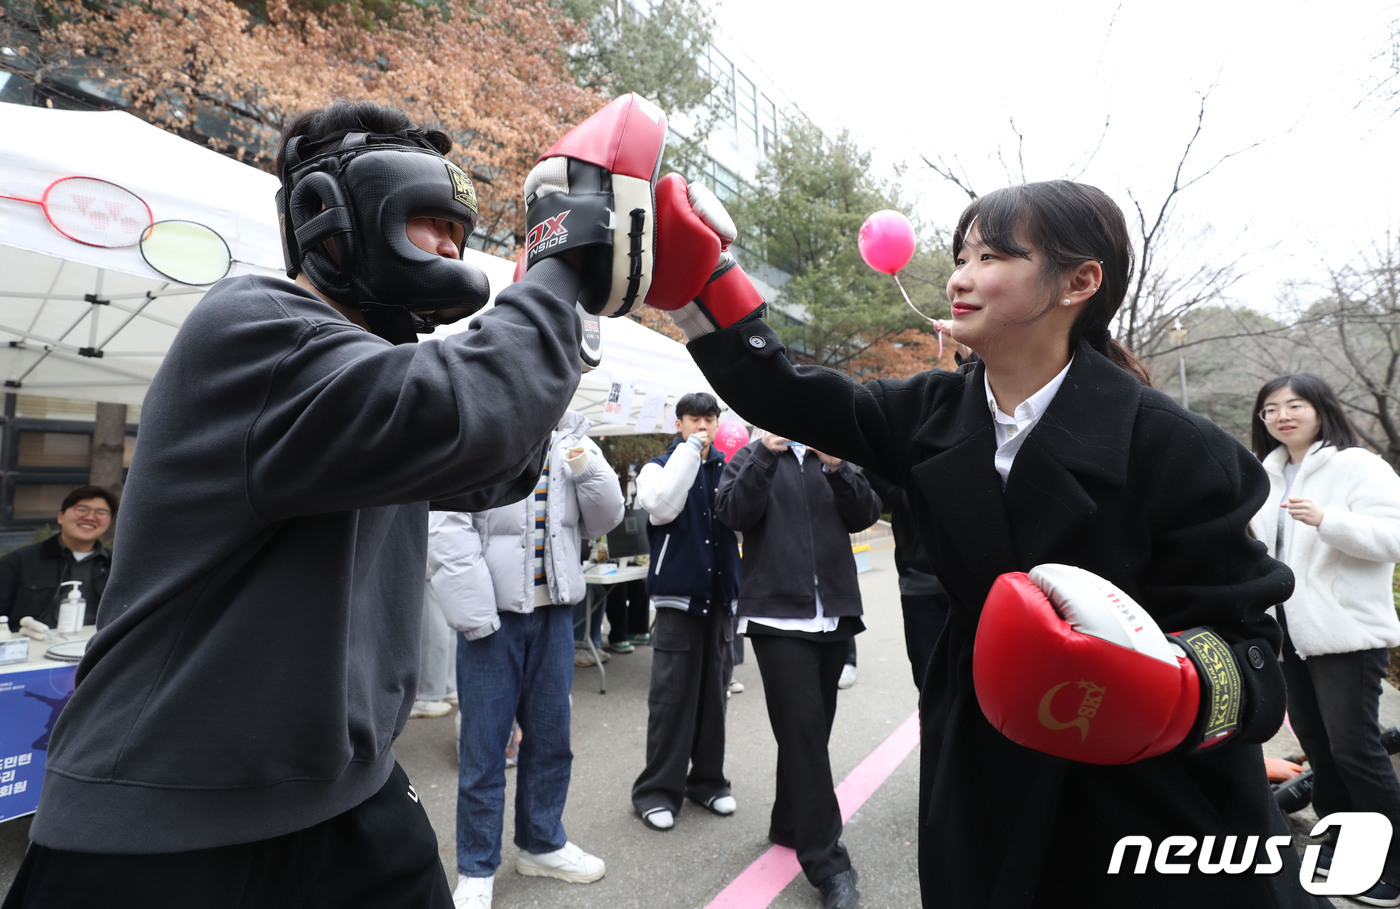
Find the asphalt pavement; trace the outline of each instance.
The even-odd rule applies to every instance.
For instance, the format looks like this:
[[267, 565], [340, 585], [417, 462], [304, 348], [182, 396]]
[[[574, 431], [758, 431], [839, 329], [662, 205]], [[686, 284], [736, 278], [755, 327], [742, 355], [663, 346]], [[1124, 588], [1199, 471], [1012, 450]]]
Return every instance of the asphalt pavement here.
[[[576, 668], [573, 692], [573, 775], [563, 822], [570, 840], [607, 861], [607, 876], [595, 883], [580, 886], [514, 873], [513, 817], [514, 770], [508, 771], [503, 861], [494, 886], [496, 909], [603, 907], [610, 909], [689, 909], [706, 906], [739, 875], [768, 852], [767, 820], [774, 793], [775, 746], [767, 719], [760, 676], [750, 648], [735, 674], [746, 690], [730, 698], [726, 767], [739, 808], [735, 815], [722, 819], [688, 802], [669, 833], [650, 831], [634, 815], [628, 793], [643, 763], [651, 650], [642, 646], [631, 654], [614, 654], [606, 665], [608, 691], [600, 695], [597, 668]], [[841, 781], [916, 712], [917, 697], [904, 647], [896, 576], [890, 543], [875, 541], [870, 555], [871, 569], [860, 575], [868, 631], [860, 636], [857, 684], [841, 693], [830, 749], [835, 778]], [[910, 909], [919, 905], [915, 814], [918, 788], [917, 750], [898, 762], [846, 824], [843, 838], [859, 871], [862, 909]], [[397, 757], [416, 787], [438, 833], [442, 860], [450, 882], [455, 882], [455, 815], [457, 770], [453, 716], [412, 720], [396, 745]], [[0, 823], [0, 892], [7, 891], [26, 847], [29, 818]], [[768, 904], [779, 909], [819, 907], [817, 892], [799, 875]], [[1400, 723], [1400, 694], [1387, 685], [1382, 705], [1382, 726]], [[1266, 754], [1283, 758], [1300, 750], [1285, 728], [1266, 747]], [[1305, 835], [1315, 819], [1308, 808], [1292, 817], [1295, 830]], [[1337, 907], [1361, 906], [1348, 900], [1337, 900]]]

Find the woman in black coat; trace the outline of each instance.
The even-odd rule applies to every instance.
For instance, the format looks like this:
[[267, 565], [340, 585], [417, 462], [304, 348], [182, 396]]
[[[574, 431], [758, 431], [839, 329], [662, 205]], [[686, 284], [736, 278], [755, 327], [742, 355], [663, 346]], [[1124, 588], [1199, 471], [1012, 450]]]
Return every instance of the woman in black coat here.
[[[929, 371], [908, 380], [859, 383], [836, 371], [791, 365], [777, 336], [756, 316], [698, 338], [688, 346], [716, 390], [748, 420], [861, 465], [908, 490], [916, 524], [951, 600], [950, 619], [930, 662], [922, 697], [920, 877], [927, 907], [1282, 907], [1326, 905], [1300, 887], [1298, 857], [1283, 840], [1273, 840], [1274, 863], [1264, 840], [1289, 835], [1265, 779], [1260, 747], [1280, 725], [1284, 692], [1276, 656], [1281, 632], [1265, 608], [1288, 598], [1293, 576], [1245, 533], [1269, 486], [1255, 459], [1221, 429], [1150, 388], [1142, 365], [1107, 333], [1132, 275], [1132, 245], [1120, 210], [1095, 188], [1057, 180], [1006, 189], [975, 200], [962, 215], [954, 239], [951, 335], [980, 356], [956, 372]], [[1198, 738], [1157, 757], [1114, 766], [1074, 762], [1016, 744], [991, 726], [979, 706], [971, 669], [979, 617], [994, 579], [1048, 562], [1071, 564], [1099, 574], [1136, 599], [1167, 633], [1208, 626], [1228, 645], [1243, 691], [1239, 730], [1223, 746], [1200, 752]], [[1218, 861], [1227, 836], [1236, 862], [1251, 849], [1247, 870], [1211, 873], [1200, 869], [1202, 839], [1215, 837], [1206, 865]], [[1127, 849], [1110, 875], [1116, 843], [1129, 836], [1145, 837], [1154, 853], [1137, 874], [1138, 848]], [[1159, 863], [1156, 848], [1168, 836], [1194, 836], [1197, 848]]]

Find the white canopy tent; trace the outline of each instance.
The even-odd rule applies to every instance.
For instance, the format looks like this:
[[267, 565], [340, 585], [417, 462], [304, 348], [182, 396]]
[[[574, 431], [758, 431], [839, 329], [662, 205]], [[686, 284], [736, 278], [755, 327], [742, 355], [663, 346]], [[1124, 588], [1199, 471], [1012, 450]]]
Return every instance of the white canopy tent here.
[[[181, 322], [207, 289], [174, 282], [149, 266], [138, 247], [100, 248], [71, 240], [47, 222], [40, 204], [0, 198], [0, 379], [8, 391], [72, 399], [138, 404]], [[154, 127], [124, 112], [74, 112], [0, 103], [0, 195], [39, 200], [50, 183], [67, 176], [95, 177], [118, 184], [145, 200], [154, 220], [189, 220], [209, 226], [225, 240], [233, 260], [229, 274], [281, 274], [282, 257], [273, 200], [278, 183], [273, 176]], [[649, 395], [675, 396], [709, 387], [680, 344], [625, 318], [602, 322], [603, 364], [585, 377], [571, 406], [591, 417], [596, 435], [637, 433], [636, 419]], [[487, 272], [494, 292], [509, 283], [514, 263], [470, 249], [467, 256]], [[621, 397], [632, 401], [613, 400], [613, 423], [604, 416], [615, 383]], [[465, 329], [466, 324], [439, 329], [439, 333]], [[672, 427], [663, 416], [661, 432]]]
[[[138, 404], [182, 320], [205, 291], [169, 280], [150, 267], [136, 246], [112, 249], [91, 246], [69, 239], [48, 223], [39, 204], [0, 198], [0, 343], [0, 376], [8, 390], [58, 397]], [[282, 254], [270, 203], [278, 182], [271, 176], [119, 112], [74, 112], [0, 103], [0, 194], [38, 200], [53, 181], [66, 176], [92, 176], [121, 185], [146, 201], [155, 220], [183, 219], [204, 223], [223, 237], [234, 260], [231, 273], [278, 272]]]

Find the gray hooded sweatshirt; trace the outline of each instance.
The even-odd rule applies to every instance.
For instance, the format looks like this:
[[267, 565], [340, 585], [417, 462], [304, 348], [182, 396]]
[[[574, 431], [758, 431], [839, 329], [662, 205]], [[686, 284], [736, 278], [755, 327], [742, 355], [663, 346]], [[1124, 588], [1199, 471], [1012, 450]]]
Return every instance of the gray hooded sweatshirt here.
[[197, 305], [177, 335], [147, 394], [120, 517], [111, 576], [74, 694], [54, 729], [32, 839], [50, 848], [99, 853], [162, 853], [256, 841], [304, 829], [355, 807], [382, 788], [394, 764], [392, 744], [406, 722], [415, 693], [429, 503], [471, 512], [527, 496], [540, 472], [544, 444], [577, 387], [579, 330], [574, 308], [551, 289], [569, 282], [547, 262], [459, 335], [396, 346], [359, 328], [311, 293], [281, 278], [243, 277], [222, 280]]

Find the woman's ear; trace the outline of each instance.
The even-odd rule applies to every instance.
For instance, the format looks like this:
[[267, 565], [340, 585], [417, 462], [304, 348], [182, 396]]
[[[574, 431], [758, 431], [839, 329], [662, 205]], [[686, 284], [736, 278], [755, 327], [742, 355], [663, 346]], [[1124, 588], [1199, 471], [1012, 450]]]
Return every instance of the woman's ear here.
[[1089, 299], [1097, 292], [1103, 281], [1103, 264], [1097, 260], [1088, 260], [1074, 267], [1068, 275], [1068, 285], [1065, 296], [1076, 304]]

